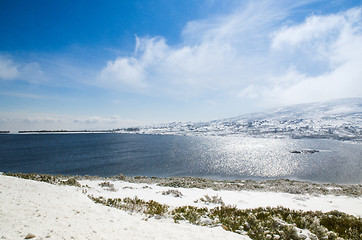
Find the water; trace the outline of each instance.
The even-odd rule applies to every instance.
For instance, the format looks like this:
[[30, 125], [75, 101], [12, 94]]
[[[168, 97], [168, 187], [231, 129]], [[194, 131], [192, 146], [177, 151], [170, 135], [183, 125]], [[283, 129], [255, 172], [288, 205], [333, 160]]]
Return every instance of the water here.
[[[58, 134], [0, 135], [0, 171], [7, 172], [32, 172], [54, 174], [113, 176], [121, 173], [127, 175], [134, 176], [138, 175], [163, 177], [176, 176], [192, 176], [219, 179], [265, 179], [286, 178], [319, 182], [362, 183], [362, 145], [358, 143], [344, 142], [332, 140], [302, 139], [263, 139], [232, 137], [203, 137], [152, 135], [113, 134], [107, 134]], [[304, 149], [316, 149], [321, 152], [310, 154], [295, 154], [289, 152], [292, 150], [302, 150]]]

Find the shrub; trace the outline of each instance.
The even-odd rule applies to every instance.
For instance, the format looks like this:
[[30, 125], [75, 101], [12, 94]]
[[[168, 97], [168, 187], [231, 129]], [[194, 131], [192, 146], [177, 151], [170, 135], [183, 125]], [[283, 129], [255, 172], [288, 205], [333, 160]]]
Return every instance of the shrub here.
[[150, 215], [161, 215], [161, 216], [167, 213], [168, 211], [168, 206], [166, 205], [161, 204], [155, 201], [151, 200], [147, 202], [138, 198], [139, 197], [131, 198], [123, 198], [125, 199], [117, 198], [110, 198], [106, 199], [102, 196], [98, 197], [94, 197], [93, 195], [88, 195], [88, 197], [97, 203], [116, 208], [132, 212], [139, 212]]
[[145, 214], [154, 215], [159, 215], [161, 216], [167, 213], [168, 209], [168, 206], [163, 204], [161, 204], [155, 201], [151, 200], [145, 204], [148, 205], [144, 211]]
[[113, 184], [109, 182], [102, 182], [98, 185], [100, 186], [106, 190], [111, 191], [115, 191], [113, 192], [118, 191], [114, 188], [114, 184]]
[[211, 197], [207, 195], [205, 195], [204, 198], [200, 198], [200, 201], [205, 202], [207, 205], [211, 203], [214, 204], [218, 204], [225, 205], [221, 197], [216, 196], [218, 195], [214, 196], [211, 196]]
[[170, 194], [174, 196], [175, 197], [180, 197], [180, 198], [184, 195], [179, 191], [174, 189], [170, 189], [161, 193], [163, 194], [161, 195], [170, 195]]
[[62, 184], [66, 185], [71, 186], [81, 187], [80, 183], [74, 178], [69, 178], [68, 180], [64, 181], [62, 181]]
[[[140, 212], [151, 215], [170, 215], [177, 222], [185, 220], [193, 224], [202, 225], [221, 226], [226, 230], [248, 235], [252, 239], [258, 240], [269, 239], [288, 239], [299, 240], [308, 238], [312, 240], [323, 239], [352, 239], [354, 240], [361, 239], [362, 227], [362, 219], [341, 212], [335, 211], [324, 213], [317, 211], [307, 211], [307, 212], [291, 210], [287, 208], [279, 207], [274, 208], [238, 209], [234, 206], [219, 206], [212, 209], [189, 206], [185, 206], [179, 207], [168, 213], [169, 206], [152, 201], [147, 202], [137, 198], [113, 199], [106, 199], [102, 197], [97, 197], [89, 196], [93, 201], [121, 209], [132, 211]], [[306, 235], [301, 233], [300, 229], [306, 229], [311, 232]], [[208, 219], [208, 221], [201, 221], [204, 219]]]
[[199, 208], [191, 206], [182, 206], [184, 207], [179, 207], [173, 210], [171, 213], [175, 222], [179, 222], [181, 220], [185, 220], [193, 224], [200, 224], [200, 221], [201, 217], [204, 217], [208, 211], [208, 209], [206, 208]]

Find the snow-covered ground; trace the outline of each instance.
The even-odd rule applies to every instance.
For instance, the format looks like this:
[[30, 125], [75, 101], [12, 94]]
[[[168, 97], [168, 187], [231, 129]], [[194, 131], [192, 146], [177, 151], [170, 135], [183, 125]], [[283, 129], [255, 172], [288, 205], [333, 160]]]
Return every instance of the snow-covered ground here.
[[271, 207], [281, 206], [293, 209], [330, 211], [337, 210], [357, 216], [362, 216], [362, 197], [353, 197], [329, 195], [291, 194], [279, 192], [233, 191], [191, 188], [177, 188], [165, 187], [150, 183], [133, 183], [117, 180], [104, 179], [78, 180], [82, 187], [52, 185], [44, 182], [39, 182], [0, 175], [0, 239], [23, 239], [27, 236], [36, 236], [32, 239], [170, 239], [249, 239], [249, 237], [225, 231], [220, 227], [203, 227], [193, 225], [183, 222], [176, 224], [169, 218], [148, 218], [139, 213], [131, 213], [97, 204], [90, 200], [86, 195], [93, 195], [94, 197], [115, 198], [137, 197], [145, 201], [152, 200], [168, 205], [172, 208], [188, 205], [192, 206], [214, 208], [222, 203], [211, 203], [200, 199], [206, 199], [205, 195], [211, 197], [215, 196], [227, 205], [233, 205], [241, 209], [272, 206]]
[[11, 240], [28, 238], [35, 239], [128, 239], [203, 239], [207, 240], [214, 239], [250, 239], [246, 236], [242, 236], [238, 234], [225, 231], [220, 227], [212, 228], [197, 226], [185, 223], [177, 224], [173, 223], [171, 219], [165, 219], [157, 220], [152, 218], [147, 221], [143, 220], [144, 216], [137, 214], [131, 215], [123, 211], [97, 204], [93, 202], [82, 192], [80, 188], [68, 186], [58, 186], [50, 184], [0, 175], [0, 239], [11, 239]]
[[[100, 184], [105, 180], [80, 180], [80, 184], [86, 186], [84, 189], [90, 195], [97, 197], [102, 196], [106, 198], [133, 198], [137, 196], [138, 198], [146, 201], [153, 200], [162, 204], [166, 204], [173, 208], [189, 205], [191, 206], [212, 208], [221, 204], [206, 203], [200, 199], [208, 195], [209, 197], [216, 196], [222, 199], [225, 205], [233, 205], [240, 209], [244, 209], [262, 207], [274, 207], [281, 206], [292, 209], [299, 210], [319, 210], [325, 212], [336, 210], [357, 216], [362, 216], [362, 197], [357, 198], [344, 196], [324, 195], [295, 194], [276, 192], [250, 191], [231, 191], [193, 188], [175, 188], [159, 186], [155, 184], [136, 183], [132, 183], [120, 181], [106, 181], [113, 185], [112, 190], [108, 187], [101, 187]], [[181, 197], [174, 196], [173, 194], [166, 194], [168, 190], [175, 190], [181, 193]]]

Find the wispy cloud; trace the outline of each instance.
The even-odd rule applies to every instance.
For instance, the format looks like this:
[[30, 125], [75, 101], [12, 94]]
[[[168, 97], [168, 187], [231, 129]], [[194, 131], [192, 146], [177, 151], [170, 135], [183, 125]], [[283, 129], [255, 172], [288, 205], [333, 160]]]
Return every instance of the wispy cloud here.
[[285, 18], [287, 14], [286, 10], [280, 11], [278, 6], [269, 1], [264, 1], [257, 4], [251, 2], [243, 6], [232, 14], [199, 21], [188, 22], [182, 33], [183, 41], [179, 46], [169, 46], [163, 37], [155, 37], [137, 38], [134, 57], [120, 57], [113, 61], [109, 62], [100, 74], [104, 85], [122, 89], [124, 86], [141, 87], [148, 87], [150, 92], [164, 93], [176, 96], [192, 96], [210, 92], [219, 93], [226, 91], [226, 93], [235, 89], [247, 87], [248, 83], [258, 80], [262, 76], [254, 74], [267, 66], [265, 59], [260, 56], [267, 51], [269, 38], [268, 33], [275, 23]]
[[103, 86], [120, 89], [141, 88], [151, 94], [165, 94], [177, 97], [189, 97], [207, 95], [211, 98], [215, 95], [256, 99], [263, 104], [272, 104], [295, 103], [329, 99], [339, 97], [351, 97], [362, 96], [361, 63], [362, 59], [361, 8], [355, 8], [342, 12], [326, 15], [309, 15], [301, 24], [289, 20], [296, 9], [307, 2], [281, 4], [274, 1], [250, 1], [230, 14], [207, 19], [189, 22], [182, 32], [183, 42], [176, 46], [170, 46], [164, 37], [137, 37], [134, 56], [122, 56], [108, 63], [102, 70], [100, 74]]
[[41, 95], [27, 93], [19, 92], [0, 92], [0, 95], [3, 95], [8, 96], [21, 98], [36, 99], [48, 99], [49, 97]]
[[11, 58], [5, 55], [0, 55], [0, 79], [7, 80], [13, 80], [18, 79], [34, 83], [37, 83], [44, 82], [45, 77], [44, 73], [41, 69], [41, 68], [40, 64], [36, 62], [32, 62], [24, 63], [17, 61], [15, 61]]
[[0, 55], [0, 79], [3, 79], [8, 80], [16, 78], [19, 74], [18, 68], [10, 58]]

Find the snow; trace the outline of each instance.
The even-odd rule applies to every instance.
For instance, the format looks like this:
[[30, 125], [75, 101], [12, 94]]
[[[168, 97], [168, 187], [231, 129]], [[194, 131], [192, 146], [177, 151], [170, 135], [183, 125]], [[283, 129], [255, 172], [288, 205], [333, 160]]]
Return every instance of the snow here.
[[326, 102], [318, 103], [302, 104], [271, 110], [259, 113], [254, 113], [232, 118], [203, 122], [194, 123], [190, 122], [186, 123], [172, 123], [146, 127], [139, 127], [139, 131], [134, 131], [130, 132], [125, 129], [118, 131], [124, 133], [160, 134], [167, 135], [171, 134], [197, 136], [221, 136], [232, 135], [279, 138], [280, 137], [305, 138], [325, 138], [341, 140], [348, 140], [361, 141], [362, 129], [362, 98], [353, 98], [351, 99], [342, 99]]
[[[344, 196], [325, 195], [315, 196], [308, 194], [293, 194], [277, 192], [241, 191], [217, 191], [210, 189], [186, 188], [175, 188], [159, 186], [155, 184], [133, 183], [118, 181], [106, 181], [114, 185], [115, 191], [109, 191], [98, 185], [105, 181], [97, 180], [83, 180], [78, 182], [82, 185], [89, 185], [86, 189], [87, 193], [96, 197], [102, 196], [106, 198], [124, 198], [128, 197], [132, 198], [137, 197], [146, 201], [153, 200], [163, 204], [166, 204], [173, 208], [187, 205], [199, 207], [205, 207], [212, 208], [219, 205], [210, 204], [200, 201], [205, 195], [221, 197], [225, 205], [234, 205], [240, 209], [244, 209], [262, 207], [274, 207], [281, 206], [297, 210], [319, 210], [323, 212], [327, 212], [332, 210], [336, 210], [357, 216], [362, 216], [362, 197], [356, 198]], [[172, 188], [182, 193], [182, 198], [171, 195], [167, 195], [161, 194]]]
[[80, 188], [67, 186], [57, 186], [45, 183], [5, 176], [0, 175], [0, 239], [23, 239], [29, 234], [35, 235], [34, 239], [138, 239], [203, 239], [207, 240], [212, 239], [249, 239], [248, 237], [225, 231], [221, 227], [211, 228], [192, 225], [183, 223], [179, 224], [175, 224], [169, 219], [155, 220], [157, 219], [142, 220], [143, 216], [137, 214], [131, 215], [126, 212], [93, 203], [86, 195], [82, 193]]
[[[325, 212], [333, 210], [337, 210], [357, 216], [362, 216], [362, 197], [354, 197], [327, 195], [292, 194], [277, 192], [239, 191], [232, 191], [191, 188], [176, 188], [159, 186], [155, 184], [145, 183], [133, 183], [117, 180], [107, 180], [108, 184], [103, 184], [105, 180], [94, 179], [90, 180], [78, 180], [82, 187], [62, 186], [11, 177], [0, 175], [0, 239], [23, 239], [29, 234], [35, 235], [35, 239], [167, 239], [250, 239], [249, 237], [226, 231], [219, 227], [205, 227], [193, 225], [183, 222], [176, 224], [169, 218], [149, 218], [139, 213], [131, 213], [97, 204], [90, 200], [86, 195], [101, 196], [108, 198], [114, 198], [137, 197], [147, 201], [152, 200], [169, 205], [171, 209], [181, 206], [189, 205], [193, 206], [213, 208], [221, 205], [200, 201], [206, 195], [221, 198], [226, 205], [234, 205], [240, 209], [281, 206], [298, 210], [319, 210]], [[166, 194], [169, 189], [183, 193], [181, 197], [177, 197], [170, 191]], [[308, 236], [311, 234], [306, 230], [300, 230], [302, 234]]]

